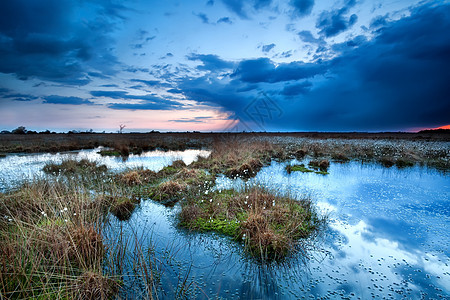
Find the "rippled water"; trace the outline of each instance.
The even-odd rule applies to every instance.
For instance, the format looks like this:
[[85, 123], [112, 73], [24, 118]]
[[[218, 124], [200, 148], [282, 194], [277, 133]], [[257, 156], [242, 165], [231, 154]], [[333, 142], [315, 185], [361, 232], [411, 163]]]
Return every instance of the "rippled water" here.
[[[176, 228], [176, 215], [179, 207], [168, 208], [151, 201], [143, 201], [128, 222], [120, 222], [113, 218], [106, 234], [108, 238], [121, 232], [129, 250], [127, 258], [131, 261], [135, 249], [133, 241], [139, 239], [141, 246], [140, 251], [156, 257], [153, 267], [157, 268], [163, 292], [158, 297], [162, 299], [173, 299], [185, 280], [193, 291], [191, 298], [214, 298], [219, 297], [249, 299], [348, 298], [437, 299], [450, 297], [450, 177], [437, 171], [418, 167], [402, 169], [392, 168], [388, 169], [376, 164], [364, 164], [353, 162], [343, 164], [331, 163], [328, 175], [294, 172], [288, 175], [284, 170], [286, 163], [273, 162], [247, 183], [222, 177], [218, 178], [216, 188], [220, 189], [254, 183], [264, 184], [283, 193], [298, 194], [309, 194], [324, 214], [329, 215], [329, 225], [325, 236], [313, 244], [313, 249], [308, 250], [308, 259], [294, 258], [284, 265], [262, 266], [246, 256], [239, 244], [214, 234], [195, 234]], [[131, 157], [126, 163], [114, 158], [97, 158], [113, 169], [127, 168], [136, 162], [156, 171], [178, 157], [189, 163], [200, 153], [186, 151], [172, 154], [154, 152], [143, 157]], [[79, 157], [94, 155], [96, 151], [81, 151], [77, 154], [45, 155], [36, 155], [33, 160], [19, 156], [0, 160], [1, 176], [8, 173], [6, 166], [12, 169], [22, 161], [23, 171], [33, 173], [38, 171], [48, 159], [56, 160], [72, 155]], [[143, 295], [142, 282], [134, 276], [131, 268], [125, 268], [124, 282], [128, 296], [137, 298]]]

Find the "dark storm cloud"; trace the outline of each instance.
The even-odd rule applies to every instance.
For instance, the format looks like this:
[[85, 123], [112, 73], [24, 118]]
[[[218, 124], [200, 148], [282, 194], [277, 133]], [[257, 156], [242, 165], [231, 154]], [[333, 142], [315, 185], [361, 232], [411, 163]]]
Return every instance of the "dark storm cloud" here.
[[220, 59], [217, 55], [210, 54], [204, 55], [206, 54], [191, 54], [186, 58], [193, 61], [200, 61], [204, 64], [199, 66], [196, 68], [200, 70], [211, 71], [221, 71], [224, 69], [229, 69], [233, 68], [234, 64], [234, 63]]
[[377, 29], [386, 25], [387, 25], [387, 16], [378, 16], [374, 18], [373, 18], [370, 23], [370, 29]]
[[258, 58], [260, 59], [247, 60], [241, 61], [232, 76], [235, 77], [244, 82], [253, 83], [264, 82], [271, 83], [309, 78], [326, 72], [327, 68], [326, 64], [297, 62], [287, 63], [283, 63], [276, 66], [269, 58]]
[[450, 123], [449, 110], [450, 112], [450, 87], [448, 81], [450, 71], [450, 5], [442, 5], [437, 7], [425, 6], [414, 10], [411, 16], [386, 25], [373, 40], [363, 42], [355, 49], [347, 52], [333, 61], [330, 72], [333, 79], [328, 80], [285, 109], [286, 112], [297, 111], [296, 115], [286, 113], [284, 126], [314, 130], [355, 130], [403, 130], [408, 128]]
[[53, 104], [58, 104], [77, 105], [90, 105], [94, 104], [94, 103], [88, 100], [77, 97], [72, 97], [74, 96], [69, 97], [63, 96], [52, 95], [50, 96], [44, 97], [44, 103]]
[[316, 26], [319, 30], [319, 33], [327, 37], [331, 37], [336, 35], [346, 30], [355, 24], [358, 18], [356, 14], [348, 16], [347, 15], [350, 9], [356, 4], [356, 0], [347, 0], [343, 7], [337, 10], [325, 11], [321, 13], [317, 21]]
[[310, 14], [314, 5], [314, 0], [291, 0], [290, 3], [294, 10], [294, 14], [299, 17], [302, 17]]
[[221, 109], [227, 112], [236, 113], [243, 110], [243, 105], [249, 101], [253, 97], [243, 92], [238, 91], [246, 85], [238, 81], [226, 82], [221, 82], [214, 77], [204, 76], [197, 78], [185, 78], [179, 81], [178, 87], [187, 98], [194, 100], [202, 104], [210, 105]]
[[123, 19], [121, 13], [125, 11], [122, 5], [113, 4], [109, 1], [94, 1], [89, 4], [96, 13], [92, 17], [80, 22], [72, 18], [79, 4], [77, 1], [42, 0], [38, 1], [15, 0], [3, 2], [0, 12], [0, 72], [16, 74], [17, 77], [24, 80], [32, 77], [75, 85], [83, 85], [91, 82], [87, 74], [88, 69], [107, 75], [113, 73], [113, 67], [116, 63], [116, 57], [106, 48], [112, 42], [108, 37], [108, 33], [115, 29], [116, 18]]
[[359, 35], [352, 39], [344, 42], [335, 44], [331, 46], [331, 48], [335, 53], [343, 52], [351, 50], [356, 47], [363, 45], [367, 42], [367, 38], [363, 35]]
[[404, 130], [414, 127], [425, 127], [450, 123], [450, 86], [448, 82], [450, 73], [450, 5], [431, 6], [425, 5], [412, 11], [411, 16], [395, 21], [388, 22], [381, 28], [377, 30], [373, 39], [369, 40], [361, 36], [334, 46], [339, 56], [329, 61], [311, 63], [295, 62], [276, 65], [269, 58], [263, 58], [241, 61], [229, 79], [220, 80], [207, 75], [194, 79], [185, 78], [178, 83], [178, 88], [189, 99], [217, 107], [238, 117], [245, 122], [250, 120], [244, 111], [245, 107], [253, 102], [259, 90], [271, 90], [270, 97], [281, 108], [283, 118], [266, 121], [267, 130], [346, 130]]
[[270, 50], [271, 50], [276, 46], [273, 42], [272, 44], [265, 45], [264, 44], [261, 48], [262, 51], [266, 53], [270, 52]]
[[289, 85], [286, 85], [281, 92], [282, 95], [289, 96], [296, 96], [298, 95], [307, 93], [310, 89], [312, 85], [312, 83], [310, 82], [303, 82], [301, 83]]

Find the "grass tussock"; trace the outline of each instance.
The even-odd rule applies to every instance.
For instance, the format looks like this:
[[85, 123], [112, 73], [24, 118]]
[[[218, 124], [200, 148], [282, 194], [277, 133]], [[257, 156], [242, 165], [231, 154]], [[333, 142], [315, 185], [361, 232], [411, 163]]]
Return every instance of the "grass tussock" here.
[[44, 166], [43, 171], [48, 174], [57, 175], [72, 175], [82, 173], [104, 173], [107, 171], [107, 167], [104, 165], [99, 165], [98, 163], [90, 161], [86, 159], [83, 159], [79, 161], [68, 159], [70, 160], [65, 160], [60, 163], [48, 163]]
[[181, 226], [192, 230], [203, 231], [211, 231], [227, 235], [244, 243], [246, 250], [253, 256], [263, 261], [277, 260], [282, 259], [296, 251], [301, 244], [301, 240], [317, 233], [323, 221], [317, 215], [309, 199], [296, 200], [286, 196], [277, 195], [260, 187], [256, 186], [240, 192], [234, 190], [216, 191], [197, 199], [190, 199], [182, 203], [182, 209], [179, 216]]
[[153, 171], [146, 169], [137, 169], [135, 170], [131, 170], [118, 174], [116, 178], [117, 178], [118, 182], [124, 184], [128, 186], [134, 186], [146, 184], [153, 182], [157, 177], [157, 173]]
[[187, 184], [183, 182], [170, 180], [163, 182], [153, 188], [149, 195], [150, 198], [156, 201], [162, 202], [163, 201], [171, 200], [171, 202], [175, 202], [183, 197], [183, 193], [187, 190]]
[[311, 160], [308, 164], [308, 166], [312, 167], [314, 169], [326, 172], [328, 169], [330, 164], [328, 160], [324, 159], [322, 160]]
[[118, 289], [118, 283], [111, 274], [104, 273], [103, 269], [106, 247], [102, 238], [101, 225], [107, 203], [92, 196], [79, 181], [71, 182], [66, 178], [57, 177], [28, 183], [14, 191], [0, 195], [0, 212], [2, 216], [0, 223], [0, 277], [0, 294], [7, 298], [18, 299], [43, 297], [61, 299], [106, 299]]
[[117, 217], [120, 221], [126, 221], [130, 219], [138, 201], [139, 200], [127, 197], [110, 197], [114, 199], [111, 200], [112, 204], [110, 210], [113, 215]]
[[272, 156], [276, 153], [276, 149], [272, 144], [265, 142], [251, 142], [231, 140], [225, 141], [217, 141], [213, 144], [212, 151], [209, 157], [205, 158], [199, 158], [198, 161], [192, 164], [193, 167], [206, 169], [213, 174], [224, 174], [230, 177], [238, 177], [247, 178], [255, 176], [258, 171], [266, 164], [270, 161]]
[[147, 185], [143, 186], [144, 191], [143, 196], [170, 206], [174, 205], [178, 201], [187, 197], [193, 197], [201, 194], [203, 190], [210, 187], [215, 181], [215, 176], [202, 169], [187, 167], [185, 163], [181, 160], [176, 160], [169, 166], [165, 167], [154, 175], [155, 180]]

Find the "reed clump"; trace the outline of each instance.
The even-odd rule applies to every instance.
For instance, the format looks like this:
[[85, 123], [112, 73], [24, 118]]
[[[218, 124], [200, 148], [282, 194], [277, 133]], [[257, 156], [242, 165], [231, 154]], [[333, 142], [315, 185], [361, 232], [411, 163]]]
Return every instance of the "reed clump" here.
[[[36, 298], [91, 299], [89, 295], [101, 295], [106, 296], [114, 294], [118, 289], [119, 284], [113, 275], [103, 271], [104, 257], [107, 250], [102, 237], [102, 222], [105, 212], [106, 201], [99, 201], [89, 192], [89, 188], [79, 181], [58, 177], [50, 177], [25, 184], [13, 191], [0, 195], [0, 212], [2, 216], [0, 223], [0, 277], [0, 294], [5, 297], [15, 299]], [[87, 274], [97, 274], [89, 280], [89, 284], [81, 286], [86, 283]]]

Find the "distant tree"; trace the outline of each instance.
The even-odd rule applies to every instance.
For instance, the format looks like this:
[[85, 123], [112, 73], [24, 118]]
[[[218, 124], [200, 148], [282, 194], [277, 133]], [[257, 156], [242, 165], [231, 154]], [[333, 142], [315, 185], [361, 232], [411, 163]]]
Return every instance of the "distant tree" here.
[[123, 124], [120, 124], [119, 127], [119, 132], [120, 134], [124, 131], [122, 130], [127, 126]]
[[26, 134], [27, 131], [25, 127], [23, 126], [19, 126], [19, 127], [13, 130], [12, 133], [15, 134]]

